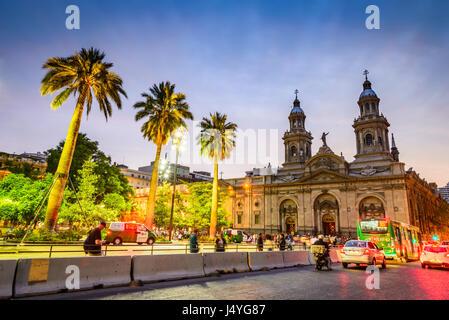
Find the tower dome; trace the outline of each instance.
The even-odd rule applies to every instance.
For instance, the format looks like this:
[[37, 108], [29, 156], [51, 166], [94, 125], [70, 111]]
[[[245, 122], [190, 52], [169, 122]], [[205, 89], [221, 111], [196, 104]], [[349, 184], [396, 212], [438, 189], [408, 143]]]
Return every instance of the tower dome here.
[[377, 97], [376, 93], [372, 90], [371, 86], [371, 82], [368, 80], [367, 76], [369, 72], [366, 69], [363, 74], [365, 75], [365, 80], [363, 84], [363, 89], [364, 89], [360, 95], [359, 99], [361, 99], [367, 97], [373, 97], [377, 98]]
[[304, 114], [304, 112], [302, 108], [300, 106], [300, 102], [297, 97], [297, 95], [293, 103], [293, 107], [290, 114]]

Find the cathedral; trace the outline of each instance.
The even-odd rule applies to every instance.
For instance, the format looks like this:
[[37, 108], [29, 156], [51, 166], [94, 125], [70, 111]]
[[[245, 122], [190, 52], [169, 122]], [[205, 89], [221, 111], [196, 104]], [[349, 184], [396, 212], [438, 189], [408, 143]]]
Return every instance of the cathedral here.
[[273, 171], [270, 167], [248, 172], [246, 177], [226, 180], [231, 195], [228, 208], [232, 213], [232, 227], [254, 233], [275, 233], [280, 232], [302, 234], [306, 233], [331, 235], [356, 236], [357, 219], [384, 218], [418, 226], [425, 237], [437, 232], [441, 234], [447, 233], [447, 221], [444, 220], [449, 212], [444, 200], [437, 193], [435, 184], [428, 183], [412, 170], [405, 170], [405, 164], [399, 160], [399, 151], [395, 143], [394, 136], [389, 134], [390, 125], [387, 119], [380, 111], [380, 99], [373, 89], [366, 70], [362, 91], [357, 102], [359, 115], [352, 124], [355, 133], [356, 153], [352, 162], [346, 161], [342, 154], [335, 153], [327, 143], [327, 132], [321, 134], [321, 145], [317, 153], [312, 155], [312, 133], [306, 129], [306, 115], [296, 94], [288, 119], [289, 127], [282, 138], [285, 148], [285, 161], [279, 169]]

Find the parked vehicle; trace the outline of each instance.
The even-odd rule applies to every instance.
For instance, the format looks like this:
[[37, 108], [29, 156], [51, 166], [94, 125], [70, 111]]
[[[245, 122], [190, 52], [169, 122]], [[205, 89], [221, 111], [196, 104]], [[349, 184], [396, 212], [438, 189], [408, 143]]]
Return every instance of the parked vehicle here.
[[245, 242], [250, 242], [252, 241], [252, 237], [244, 231], [235, 229], [226, 229], [224, 232], [230, 242], [238, 243]]
[[112, 223], [107, 223], [105, 241], [106, 239], [106, 243], [111, 243], [115, 245], [120, 245], [123, 243], [137, 243], [140, 245], [145, 243], [152, 246], [156, 240], [156, 235], [151, 231], [143, 224], [131, 222], [110, 222]]
[[347, 268], [349, 264], [353, 263], [358, 266], [363, 265], [376, 265], [380, 264], [384, 270], [386, 267], [386, 258], [382, 248], [378, 248], [376, 244], [369, 241], [352, 240], [347, 242], [346, 242], [345, 246], [340, 250], [341, 254], [342, 264], [344, 268]]
[[434, 266], [437, 267], [449, 268], [449, 247], [442, 245], [426, 245], [424, 248], [420, 258], [422, 268]]

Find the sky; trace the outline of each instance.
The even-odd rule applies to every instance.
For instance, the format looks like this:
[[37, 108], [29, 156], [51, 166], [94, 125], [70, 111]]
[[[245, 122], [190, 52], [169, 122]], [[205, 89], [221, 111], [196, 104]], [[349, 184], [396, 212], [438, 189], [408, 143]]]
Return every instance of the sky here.
[[[312, 154], [321, 146], [320, 136], [323, 131], [330, 132], [326, 141], [336, 154], [343, 153], [347, 161], [352, 161], [356, 151], [355, 137], [352, 125], [359, 112], [357, 100], [362, 90], [363, 70], [368, 69], [373, 88], [381, 100], [380, 110], [388, 120], [403, 162], [429, 181], [442, 186], [449, 182], [449, 104], [448, 76], [449, 72], [449, 2], [444, 0], [425, 1], [335, 0], [294, 1], [248, 0], [166, 0], [162, 1], [136, 0], [117, 1], [95, 0], [78, 1], [72, 0], [10, 1], [0, 0], [0, 151], [12, 153], [44, 151], [55, 146], [65, 138], [74, 107], [74, 100], [70, 99], [55, 111], [50, 108], [51, 96], [40, 96], [40, 82], [46, 72], [41, 67], [47, 59], [54, 56], [68, 57], [82, 48], [95, 47], [105, 52], [105, 61], [114, 63], [113, 71], [122, 77], [128, 98], [124, 100], [122, 110], [114, 109], [112, 116], [107, 122], [96, 104], [88, 117], [83, 117], [80, 131], [100, 142], [100, 148], [116, 162], [123, 163], [134, 169], [154, 161], [155, 146], [143, 138], [132, 107], [153, 84], [165, 81], [175, 82], [177, 91], [185, 93], [196, 122], [189, 123], [190, 136], [181, 162], [196, 170], [213, 171], [209, 162], [200, 163], [193, 147], [197, 122], [215, 110], [224, 113], [245, 132], [269, 132], [275, 152], [253, 160], [253, 144], [240, 144], [240, 148], [249, 150], [243, 162], [222, 164], [220, 168], [224, 178], [243, 177], [245, 170], [268, 165], [277, 166], [282, 165], [284, 154], [281, 136], [288, 128], [288, 117], [294, 98], [294, 90], [298, 89], [302, 107], [307, 116], [306, 127], [314, 136]], [[365, 25], [367, 6], [375, 4], [380, 8], [380, 29], [368, 30]], [[76, 4], [80, 10], [80, 30], [66, 29], [66, 8]], [[167, 145], [163, 153], [172, 150]]]

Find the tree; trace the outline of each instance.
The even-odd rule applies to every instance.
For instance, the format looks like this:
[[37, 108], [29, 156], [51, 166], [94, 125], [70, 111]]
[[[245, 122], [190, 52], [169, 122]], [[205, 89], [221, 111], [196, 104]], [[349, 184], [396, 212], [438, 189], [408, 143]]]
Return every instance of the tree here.
[[121, 195], [115, 194], [106, 194], [104, 203], [96, 204], [95, 201], [97, 191], [96, 186], [99, 176], [95, 174], [95, 170], [98, 164], [88, 159], [84, 164], [82, 168], [78, 173], [76, 177], [78, 181], [79, 189], [77, 193], [78, 201], [71, 190], [66, 191], [65, 197], [65, 201], [61, 207], [61, 211], [58, 217], [59, 222], [68, 222], [71, 226], [75, 223], [79, 223], [83, 225], [91, 226], [96, 221], [104, 220], [105, 221], [114, 221], [118, 219], [129, 206]]
[[203, 118], [199, 125], [201, 132], [197, 138], [201, 148], [200, 153], [214, 161], [214, 175], [212, 197], [211, 217], [210, 226], [210, 238], [214, 240], [215, 236], [217, 223], [218, 195], [218, 161], [222, 161], [230, 156], [235, 145], [235, 141], [237, 125], [231, 122], [227, 122], [227, 116], [218, 112], [214, 114], [210, 114], [210, 118]]
[[[2, 181], [0, 181], [0, 220], [4, 220], [27, 225], [33, 220], [35, 213], [45, 193], [50, 187], [53, 180], [53, 175], [49, 174], [42, 180], [33, 180], [21, 174], [10, 174]], [[37, 222], [43, 220], [43, 211], [42, 210], [36, 221]]]
[[[101, 203], [105, 195], [111, 193], [116, 193], [122, 196], [126, 201], [130, 201], [130, 195], [134, 195], [134, 189], [130, 186], [126, 177], [121, 173], [119, 168], [112, 164], [111, 158], [107, 156], [99, 148], [99, 142], [90, 140], [86, 134], [79, 132], [77, 140], [69, 175], [76, 189], [78, 189], [79, 179], [76, 178], [77, 173], [81, 170], [84, 163], [91, 158], [97, 164], [94, 169], [94, 173], [100, 177], [96, 180], [95, 188], [96, 192], [95, 197], [95, 203]], [[55, 173], [60, 159], [65, 141], [61, 141], [57, 146], [44, 152], [47, 156], [47, 172]]]
[[71, 121], [56, 173], [57, 180], [50, 194], [44, 226], [46, 230], [53, 231], [55, 226], [65, 187], [68, 177], [83, 113], [85, 105], [87, 115], [89, 115], [94, 97], [107, 120], [112, 113], [112, 107], [110, 99], [121, 109], [121, 98], [120, 94], [126, 97], [126, 93], [122, 88], [122, 79], [110, 70], [112, 63], [103, 62], [105, 55], [97, 49], [91, 48], [87, 50], [83, 48], [81, 52], [67, 58], [51, 57], [42, 67], [49, 70], [42, 80], [41, 94], [46, 95], [62, 90], [55, 98], [51, 104], [52, 108], [59, 108], [62, 104], [73, 93], [76, 98], [76, 106]]
[[[211, 201], [213, 193], [213, 183], [205, 182], [197, 183], [187, 184], [188, 188], [188, 192], [184, 194], [181, 194], [182, 201], [180, 202], [184, 203], [185, 216], [183, 221], [177, 222], [176, 226], [184, 226], [192, 227], [199, 230], [210, 228], [211, 223], [212, 201]], [[217, 221], [216, 226], [220, 227], [229, 225], [228, 213], [222, 208], [222, 205], [225, 201], [227, 197], [226, 189], [222, 188], [218, 188], [217, 215]]]
[[157, 149], [153, 169], [146, 209], [145, 225], [151, 230], [153, 229], [156, 194], [158, 179], [158, 170], [160, 157], [162, 146], [167, 144], [170, 136], [174, 131], [181, 127], [187, 128], [185, 121], [187, 119], [193, 120], [193, 115], [189, 110], [189, 106], [185, 99], [185, 94], [181, 93], [174, 93], [175, 85], [168, 82], [162, 82], [158, 85], [154, 85], [149, 89], [150, 93], [142, 93], [142, 97], [146, 100], [134, 103], [134, 108], [139, 110], [134, 117], [137, 122], [142, 119], [146, 119], [141, 128], [142, 133], [144, 138], [156, 144]]
[[[82, 167], [85, 161], [91, 157], [94, 159], [98, 158], [101, 153], [102, 153], [99, 149], [99, 142], [90, 140], [85, 133], [80, 132], [77, 138], [74, 152], [70, 168], [69, 175], [71, 179], [74, 183], [76, 187], [78, 187], [75, 176]], [[51, 148], [43, 153], [47, 155], [47, 172], [54, 174], [56, 173], [65, 143], [65, 140], [61, 140], [55, 148]]]

